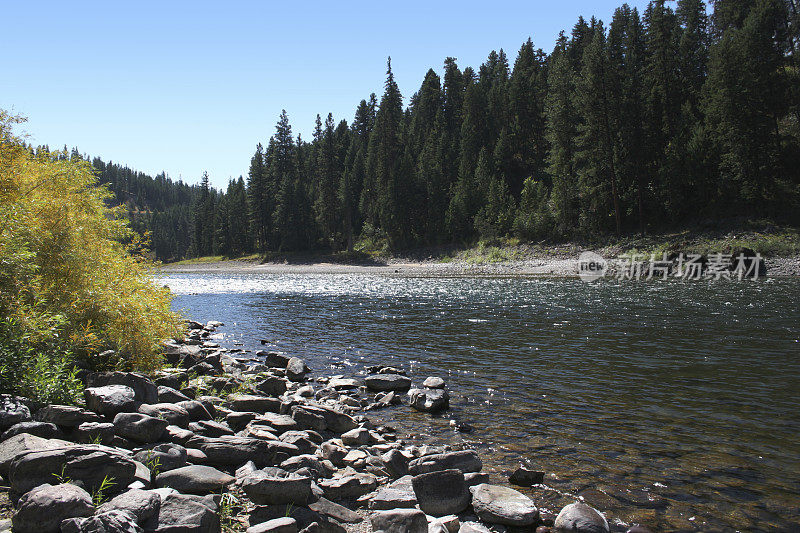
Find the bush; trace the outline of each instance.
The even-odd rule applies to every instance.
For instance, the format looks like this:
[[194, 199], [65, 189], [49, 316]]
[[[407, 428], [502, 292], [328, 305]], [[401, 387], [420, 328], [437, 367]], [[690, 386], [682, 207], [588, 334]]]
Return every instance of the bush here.
[[[12, 125], [23, 121], [0, 110], [0, 272], [0, 308], [3, 367], [8, 368], [14, 360], [26, 373], [50, 361], [56, 374], [61, 376], [73, 361], [89, 368], [113, 366], [124, 369], [150, 370], [161, 366], [160, 341], [177, 333], [180, 318], [170, 310], [171, 297], [168, 290], [154, 285], [151, 276], [151, 265], [139, 254], [142, 244], [126, 223], [122, 209], [109, 207], [111, 192], [98, 184], [91, 165], [77, 156], [70, 157], [64, 152], [33, 151], [12, 134]], [[111, 349], [117, 354], [111, 361], [98, 359], [95, 354]]]

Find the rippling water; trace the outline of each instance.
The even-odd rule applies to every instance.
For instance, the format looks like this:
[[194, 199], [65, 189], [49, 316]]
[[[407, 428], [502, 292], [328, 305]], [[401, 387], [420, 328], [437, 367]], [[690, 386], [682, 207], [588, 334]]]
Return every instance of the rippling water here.
[[[453, 395], [451, 411], [438, 419], [401, 408], [412, 432], [430, 438], [463, 439], [484, 450], [488, 468], [498, 479], [524, 457], [548, 473], [546, 489], [532, 489], [531, 494], [542, 507], [556, 509], [576, 494], [607, 512], [617, 528], [636, 521], [663, 530], [800, 530], [800, 279], [777, 279], [755, 282], [602, 282], [590, 284], [568, 279], [484, 278], [421, 278], [342, 274], [270, 274], [170, 273], [162, 279], [177, 295], [175, 306], [191, 318], [226, 322], [224, 345], [258, 349], [261, 338], [278, 350], [304, 357], [315, 370], [354, 375], [370, 364], [393, 364], [410, 369], [416, 382], [431, 374], [444, 376]], [[476, 427], [471, 435], [452, 434], [448, 418], [458, 418]]]

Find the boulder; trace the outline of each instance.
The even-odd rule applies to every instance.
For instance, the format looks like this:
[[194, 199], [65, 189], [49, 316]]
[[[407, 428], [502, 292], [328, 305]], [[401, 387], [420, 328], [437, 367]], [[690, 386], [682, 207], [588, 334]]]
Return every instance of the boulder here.
[[169, 493], [162, 499], [159, 511], [143, 524], [143, 529], [148, 533], [219, 533], [221, 529], [220, 519], [217, 513], [217, 505], [212, 497], [206, 497]]
[[423, 383], [423, 387], [434, 389], [441, 389], [445, 388], [445, 382], [442, 378], [438, 377], [431, 376], [427, 377]]
[[309, 370], [304, 360], [297, 357], [291, 357], [287, 363], [286, 370], [286, 375], [291, 381], [298, 382], [303, 381]]
[[12, 426], [21, 422], [25, 422], [31, 420], [31, 412], [28, 405], [30, 401], [26, 398], [7, 394], [2, 394], [0, 397], [0, 431], [4, 431]]
[[142, 529], [137, 523], [134, 516], [126, 511], [114, 510], [96, 514], [92, 516], [84, 518], [72, 518], [65, 520], [61, 523], [61, 533], [142, 533]]
[[460, 451], [437, 454], [427, 455], [411, 461], [409, 464], [409, 474], [414, 475], [440, 470], [457, 469], [464, 473], [473, 472], [479, 472], [482, 468], [482, 463], [477, 453], [473, 450]]
[[316, 502], [309, 504], [310, 509], [338, 522], [343, 523], [348, 523], [352, 524], [361, 522], [365, 519], [361, 515], [343, 506], [329, 500], [320, 496]]
[[185, 410], [189, 415], [189, 419], [194, 422], [199, 421], [209, 421], [213, 419], [213, 415], [203, 403], [195, 400], [185, 400], [174, 403], [176, 406]]
[[376, 374], [365, 377], [366, 386], [371, 390], [376, 391], [396, 391], [403, 392], [408, 391], [411, 387], [411, 381], [408, 377], [398, 374]]
[[134, 455], [134, 459], [146, 465], [152, 470], [160, 472], [165, 472], [183, 467], [187, 464], [187, 450], [183, 446], [171, 443], [162, 443], [138, 452]]
[[392, 449], [380, 456], [385, 468], [391, 477], [398, 478], [408, 474], [409, 458], [397, 449]]
[[71, 428], [76, 427], [85, 422], [104, 422], [103, 418], [94, 412], [76, 406], [56, 405], [48, 405], [37, 411], [34, 417], [37, 421], [52, 423], [60, 427]]
[[140, 374], [129, 372], [113, 371], [111, 372], [95, 372], [87, 375], [86, 382], [86, 387], [101, 387], [111, 385], [121, 385], [129, 387], [134, 390], [134, 396], [136, 401], [143, 403], [151, 404], [158, 403], [158, 387], [148, 378]]
[[265, 357], [264, 363], [269, 367], [278, 368], [286, 368], [291, 357], [279, 352], [270, 352], [258, 351], [255, 355]]
[[469, 506], [471, 499], [471, 495], [465, 483], [464, 476], [460, 470], [452, 469], [450, 470], [436, 471], [418, 475], [412, 478], [412, 485], [420, 509], [427, 514], [439, 517], [459, 513]]
[[253, 509], [249, 516], [249, 521], [252, 527], [275, 519], [289, 517], [296, 520], [298, 527], [307, 532], [332, 533], [346, 533], [346, 530], [337, 523], [328, 519], [328, 517], [306, 507], [289, 504], [280, 505], [258, 506]]
[[115, 428], [112, 423], [104, 422], [84, 422], [72, 431], [71, 437], [77, 442], [87, 444], [100, 444], [109, 445], [113, 442], [115, 434]]
[[55, 486], [45, 483], [24, 494], [19, 500], [16, 512], [12, 519], [14, 533], [58, 533], [61, 529], [61, 524], [63, 520], [75, 517], [84, 517], [91, 516], [94, 512], [91, 495], [83, 489], [73, 484], [63, 484]]
[[411, 389], [408, 393], [411, 407], [419, 411], [435, 413], [449, 408], [449, 393], [444, 389]]
[[258, 468], [279, 464], [291, 456], [299, 454], [299, 449], [291, 444], [275, 441], [267, 441], [255, 438], [230, 436], [222, 436], [224, 437], [204, 439], [198, 448], [207, 455], [207, 464], [214, 466], [236, 468], [244, 464], [249, 460], [253, 461]]
[[233, 477], [212, 467], [199, 465], [191, 465], [170, 470], [157, 475], [155, 481], [156, 486], [160, 488], [167, 487], [172, 488], [181, 493], [204, 494], [219, 492], [234, 481]]
[[12, 492], [22, 494], [39, 485], [55, 480], [54, 475], [60, 475], [89, 491], [95, 491], [106, 478], [114, 480], [114, 488], [118, 490], [126, 487], [135, 480], [136, 472], [135, 461], [112, 448], [95, 445], [75, 445], [51, 449], [32, 451], [19, 456], [10, 463], [9, 478]]
[[538, 522], [539, 512], [532, 500], [518, 491], [504, 486], [485, 484], [479, 484], [469, 489], [472, 493], [472, 505], [476, 514], [483, 522], [513, 526], [529, 526]]
[[264, 396], [260, 396], [236, 393], [238, 394], [231, 394], [228, 398], [228, 402], [233, 410], [240, 411], [261, 413], [268, 412], [279, 413], [281, 404], [280, 400]]
[[249, 425], [265, 425], [270, 427], [277, 434], [281, 434], [288, 431], [297, 429], [298, 425], [296, 421], [290, 416], [266, 412], [259, 416], [255, 420], [251, 421]]
[[24, 433], [47, 439], [64, 439], [64, 433], [54, 424], [45, 422], [31, 421], [24, 421], [15, 424], [4, 431], [0, 437], [0, 441], [4, 441], [14, 436]]
[[311, 497], [311, 481], [309, 477], [292, 474], [282, 470], [273, 468], [266, 470], [258, 470], [244, 476], [240, 482], [241, 488], [250, 500], [259, 505], [273, 505], [286, 504], [305, 505]]
[[357, 474], [353, 475], [336, 477], [329, 479], [321, 480], [318, 484], [327, 499], [335, 501], [350, 500], [356, 499], [375, 490], [377, 486], [377, 480], [374, 475], [366, 474]]
[[561, 532], [588, 533], [609, 533], [609, 526], [607, 520], [601, 513], [592, 507], [582, 502], [575, 502], [564, 507], [557, 516], [554, 523], [553, 530]]
[[292, 472], [306, 468], [308, 472], [312, 473], [315, 479], [322, 478], [329, 478], [333, 473], [333, 469], [327, 461], [323, 461], [315, 455], [308, 454], [304, 454], [288, 458], [280, 464], [280, 468], [287, 471]]
[[87, 408], [92, 411], [101, 415], [112, 417], [121, 412], [131, 412], [136, 410], [137, 404], [133, 389], [124, 385], [108, 385], [97, 387], [86, 387], [83, 392]]
[[293, 518], [289, 517], [284, 517], [280, 518], [276, 518], [250, 527], [246, 530], [246, 533], [297, 533], [298, 531], [297, 521]]
[[32, 450], [42, 450], [58, 448], [73, 445], [70, 442], [56, 439], [46, 439], [25, 433], [21, 433], [3, 441], [0, 445], [0, 475], [4, 478], [8, 478], [9, 470], [12, 461], [18, 457]]
[[375, 510], [387, 510], [399, 508], [414, 508], [417, 504], [416, 496], [413, 488], [411, 476], [405, 476], [388, 485], [380, 488], [374, 494], [369, 496], [369, 508]]
[[234, 435], [234, 432], [230, 426], [225, 423], [211, 420], [202, 420], [197, 422], [193, 422], [189, 424], [189, 429], [199, 435], [213, 438], [225, 436], [230, 436]]
[[157, 389], [158, 393], [158, 403], [175, 403], [190, 400], [190, 398], [175, 388], [163, 385], [159, 385]]
[[428, 523], [425, 515], [422, 511], [414, 509], [392, 509], [394, 510], [378, 511], [374, 512], [370, 517], [373, 533], [428, 533]]
[[189, 412], [175, 404], [167, 403], [158, 403], [156, 404], [143, 404], [138, 407], [138, 412], [155, 418], [159, 418], [168, 422], [168, 425], [174, 425], [183, 428], [187, 428], [190, 422]]
[[145, 443], [158, 441], [164, 434], [167, 426], [170, 425], [167, 420], [150, 416], [140, 413], [119, 413], [114, 418], [115, 431], [117, 435], [139, 442]]
[[369, 429], [358, 427], [342, 434], [340, 438], [345, 445], [352, 446], [357, 446], [370, 444], [372, 440]]
[[509, 482], [515, 485], [525, 487], [529, 487], [535, 484], [539, 484], [543, 483], [545, 472], [533, 470], [528, 468], [521, 464], [509, 477]]
[[143, 523], [152, 517], [159, 511], [161, 504], [161, 497], [154, 491], [136, 489], [132, 489], [116, 496], [109, 501], [101, 505], [97, 510], [100, 513], [111, 511], [124, 511], [133, 515], [138, 523]]
[[287, 391], [287, 385], [284, 379], [272, 376], [267, 376], [256, 383], [254, 389], [262, 394], [275, 397], [280, 396]]
[[292, 413], [292, 417], [297, 423], [299, 428], [307, 429], [319, 432], [324, 432], [327, 428], [327, 424], [325, 418], [321, 412], [318, 412], [306, 406], [294, 406], [291, 411]]
[[495, 533], [493, 530], [478, 522], [467, 521], [460, 524], [460, 529], [459, 527], [458, 533]]

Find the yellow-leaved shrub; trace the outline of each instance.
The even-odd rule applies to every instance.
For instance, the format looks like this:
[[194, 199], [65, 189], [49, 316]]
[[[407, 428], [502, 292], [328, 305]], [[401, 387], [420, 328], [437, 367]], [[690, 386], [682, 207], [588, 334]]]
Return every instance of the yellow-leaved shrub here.
[[[92, 368], [113, 366], [126, 369], [151, 370], [161, 366], [161, 340], [176, 335], [180, 323], [179, 316], [170, 310], [171, 297], [167, 289], [156, 286], [152, 279], [152, 265], [136, 252], [140, 244], [119, 208], [110, 207], [111, 193], [99, 184], [90, 163], [59, 153], [34, 153], [11, 130], [21, 119], [0, 110], [0, 320], [0, 372], [6, 380], [13, 378], [8, 367], [22, 363], [8, 360], [27, 350], [41, 358], [43, 352], [66, 354], [80, 365]], [[116, 351], [114, 358], [99, 360], [95, 355], [108, 349]]]

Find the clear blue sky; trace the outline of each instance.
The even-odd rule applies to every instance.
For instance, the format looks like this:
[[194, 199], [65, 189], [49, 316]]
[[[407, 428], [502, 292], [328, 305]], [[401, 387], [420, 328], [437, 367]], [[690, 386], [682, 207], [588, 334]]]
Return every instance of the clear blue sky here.
[[[560, 30], [571, 30], [579, 15], [599, 17], [607, 23], [622, 0], [598, 0], [457, 2], [453, 1], [365, 2], [179, 2], [175, 1], [95, 2], [3, 2], [3, 50], [0, 54], [0, 107], [29, 117], [25, 129], [35, 144], [78, 146], [81, 152], [119, 162], [154, 175], [164, 169], [170, 177], [196, 183], [206, 169], [214, 185], [223, 186], [229, 178], [246, 174], [256, 142], [267, 142], [281, 109], [286, 108], [294, 131], [309, 140], [317, 113], [351, 120], [357, 103], [371, 93], [382, 94], [387, 56], [391, 56], [396, 79], [406, 101], [419, 87], [428, 67], [441, 73], [444, 57], [455, 56], [461, 67], [480, 65], [492, 49], [504, 48], [512, 65], [521, 44], [529, 37], [549, 54]], [[627, 2], [643, 12], [647, 1], [635, 0]]]

